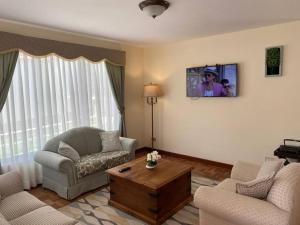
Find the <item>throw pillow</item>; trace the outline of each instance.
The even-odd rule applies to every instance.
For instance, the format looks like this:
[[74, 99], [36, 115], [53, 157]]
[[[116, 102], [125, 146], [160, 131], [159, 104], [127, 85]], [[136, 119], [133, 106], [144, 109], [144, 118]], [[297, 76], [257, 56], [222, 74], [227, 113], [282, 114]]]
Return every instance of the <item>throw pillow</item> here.
[[106, 132], [101, 132], [100, 135], [102, 143], [102, 152], [119, 151], [123, 150], [122, 147], [120, 140], [120, 138], [119, 131], [104, 131]]
[[267, 176], [268, 176], [274, 172], [276, 176], [276, 174], [284, 165], [285, 160], [283, 159], [274, 158], [270, 157], [266, 157], [265, 160], [265, 161], [262, 165], [257, 175], [257, 178], [263, 178]]
[[261, 199], [265, 199], [267, 196], [273, 184], [275, 176], [275, 172], [272, 172], [272, 174], [263, 178], [258, 178], [254, 180], [249, 182], [237, 183], [236, 186], [236, 192], [239, 194], [245, 195], [247, 196], [256, 198]]
[[[294, 209], [295, 209], [295, 203], [298, 203], [298, 199], [299, 187], [300, 183], [299, 182], [299, 176], [300, 172], [299, 163], [290, 163], [279, 171], [276, 175], [275, 178], [274, 183], [267, 197], [267, 201], [273, 204], [279, 208], [285, 211], [290, 212]], [[298, 212], [297, 214], [299, 214], [299, 209]]]
[[74, 162], [78, 162], [76, 161], [80, 160], [80, 157], [78, 153], [74, 148], [67, 144], [61, 141], [59, 145], [58, 153], [63, 156], [64, 156], [72, 160]]

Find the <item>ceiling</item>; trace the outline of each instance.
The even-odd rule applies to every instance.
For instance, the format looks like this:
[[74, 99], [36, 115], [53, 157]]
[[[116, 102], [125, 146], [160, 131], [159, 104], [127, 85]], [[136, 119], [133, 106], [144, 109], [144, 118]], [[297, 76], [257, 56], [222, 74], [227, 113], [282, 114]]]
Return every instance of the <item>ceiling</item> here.
[[115, 40], [127, 42], [140, 45], [162, 43], [179, 40], [188, 39], [230, 32], [269, 25], [288, 22], [300, 19], [300, 0], [168, 0], [171, 4], [170, 8], [162, 15], [155, 19], [148, 17], [139, 10], [138, 3], [142, 0], [21, 0], [0, 0], [0, 18], [38, 25]]

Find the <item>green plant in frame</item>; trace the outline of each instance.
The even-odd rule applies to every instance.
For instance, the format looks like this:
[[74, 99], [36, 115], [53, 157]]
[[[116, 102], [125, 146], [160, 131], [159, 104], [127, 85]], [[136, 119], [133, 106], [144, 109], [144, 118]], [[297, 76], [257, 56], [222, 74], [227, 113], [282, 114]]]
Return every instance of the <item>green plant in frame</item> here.
[[270, 48], [266, 49], [266, 75], [272, 76], [277, 75], [282, 75], [280, 74], [281, 66], [281, 61], [282, 47], [272, 47], [274, 48]]

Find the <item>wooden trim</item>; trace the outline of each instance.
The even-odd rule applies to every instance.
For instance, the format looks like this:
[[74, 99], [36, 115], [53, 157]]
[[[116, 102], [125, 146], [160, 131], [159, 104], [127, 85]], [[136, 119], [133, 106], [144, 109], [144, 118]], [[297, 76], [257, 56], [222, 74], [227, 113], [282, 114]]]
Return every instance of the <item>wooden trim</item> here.
[[151, 148], [149, 147], [143, 147], [136, 149], [136, 153], [143, 154], [149, 153], [151, 150]]
[[[176, 153], [169, 151], [162, 150], [160, 149], [155, 149], [158, 151], [163, 155], [166, 155], [178, 158], [194, 161], [201, 163], [210, 165], [219, 167], [228, 169], [232, 169], [233, 165], [225, 163], [209, 160], [201, 158], [190, 156], [182, 154]], [[150, 152], [153, 150], [149, 147], [143, 147], [136, 150], [136, 152], [140, 154], [145, 154]]]

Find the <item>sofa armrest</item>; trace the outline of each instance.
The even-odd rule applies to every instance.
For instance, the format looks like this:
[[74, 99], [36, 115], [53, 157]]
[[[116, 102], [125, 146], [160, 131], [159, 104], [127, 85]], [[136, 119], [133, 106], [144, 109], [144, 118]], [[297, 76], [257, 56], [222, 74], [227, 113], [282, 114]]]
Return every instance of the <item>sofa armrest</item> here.
[[209, 187], [201, 187], [196, 191], [194, 200], [196, 205], [201, 211], [206, 212], [219, 218], [229, 222], [233, 224], [256, 225], [265, 225], [269, 224], [284, 225], [288, 224], [289, 218], [289, 213], [285, 211], [280, 209], [274, 205], [266, 201], [241, 195], [236, 193]]
[[76, 183], [77, 179], [75, 166], [73, 161], [70, 159], [59, 154], [49, 151], [39, 151], [35, 153], [34, 160], [38, 163], [45, 167], [67, 174], [69, 181], [70, 185]]
[[135, 152], [137, 148], [138, 144], [136, 139], [127, 138], [123, 137], [120, 137], [121, 144], [124, 150], [127, 151], [134, 153], [135, 153]]
[[232, 170], [231, 173], [231, 178], [234, 179], [246, 182], [249, 181], [254, 180], [256, 177], [260, 168], [260, 166], [258, 165], [242, 161], [237, 161], [234, 165]]
[[10, 172], [0, 175], [0, 192], [1, 198], [4, 198], [10, 195], [23, 191], [23, 184], [22, 179], [20, 175], [17, 171], [10, 171]]

